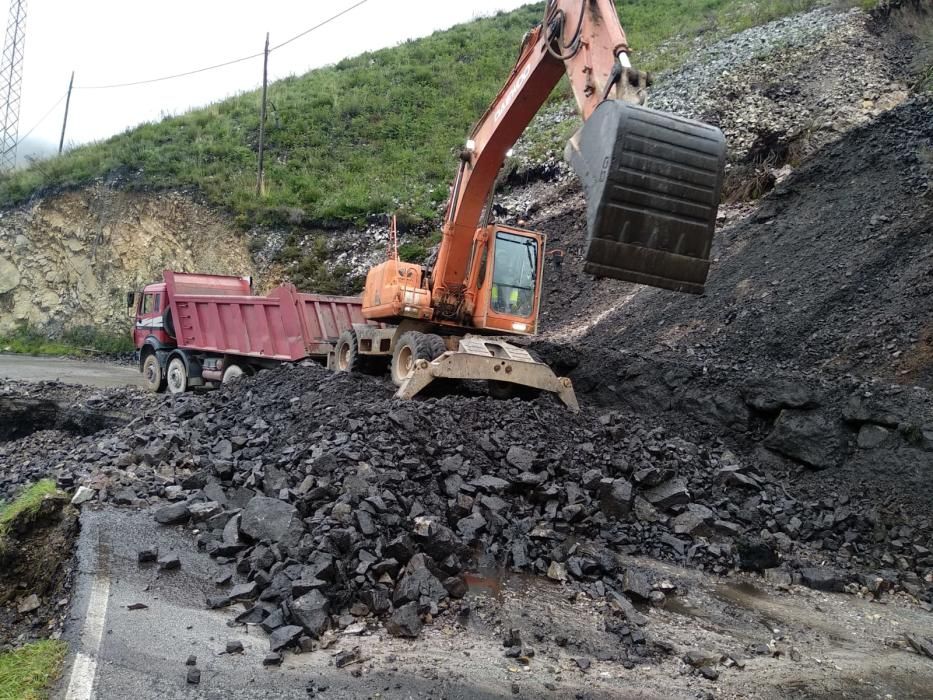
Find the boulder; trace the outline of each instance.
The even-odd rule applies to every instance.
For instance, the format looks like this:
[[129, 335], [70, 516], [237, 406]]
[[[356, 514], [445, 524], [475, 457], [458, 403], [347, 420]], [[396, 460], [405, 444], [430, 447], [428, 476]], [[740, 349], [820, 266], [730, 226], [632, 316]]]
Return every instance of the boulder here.
[[288, 547], [296, 547], [304, 531], [304, 526], [297, 510], [294, 506], [278, 499], [261, 496], [254, 496], [240, 515], [240, 532], [255, 541], [268, 541], [282, 544]]
[[679, 479], [671, 479], [649, 490], [644, 494], [646, 499], [650, 504], [659, 509], [667, 509], [677, 505], [682, 505], [688, 503], [690, 499], [690, 495], [685, 483]]
[[385, 624], [386, 629], [388, 633], [394, 636], [410, 638], [415, 638], [420, 634], [423, 624], [418, 612], [418, 607], [416, 603], [412, 602], [404, 605], [396, 609]]
[[161, 524], [168, 525], [173, 525], [187, 522], [190, 516], [188, 505], [185, 501], [164, 506], [155, 511], [154, 517], [156, 521]]
[[624, 479], [601, 479], [600, 484], [600, 508], [607, 517], [619, 519], [627, 518], [632, 511], [634, 500], [634, 491], [631, 483]]
[[320, 590], [314, 589], [291, 602], [290, 606], [291, 618], [298, 625], [311, 637], [317, 639], [329, 628], [329, 601]]
[[843, 455], [844, 444], [840, 425], [825, 415], [813, 411], [783, 410], [779, 416], [772, 431], [764, 441], [764, 447], [816, 469], [823, 469], [837, 466]]

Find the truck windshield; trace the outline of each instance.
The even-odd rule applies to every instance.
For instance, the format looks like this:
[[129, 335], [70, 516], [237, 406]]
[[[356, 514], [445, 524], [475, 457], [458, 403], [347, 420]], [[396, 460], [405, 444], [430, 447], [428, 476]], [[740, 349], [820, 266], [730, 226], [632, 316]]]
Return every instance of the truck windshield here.
[[538, 251], [537, 240], [531, 237], [502, 231], [496, 233], [492, 288], [490, 293], [492, 310], [528, 318], [533, 313], [537, 276]]

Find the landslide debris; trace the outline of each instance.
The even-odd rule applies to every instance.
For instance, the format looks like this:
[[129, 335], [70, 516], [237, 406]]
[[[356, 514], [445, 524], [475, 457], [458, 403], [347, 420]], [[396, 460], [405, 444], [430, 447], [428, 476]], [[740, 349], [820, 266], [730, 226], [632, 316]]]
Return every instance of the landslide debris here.
[[[153, 508], [155, 520], [166, 525], [187, 523], [198, 530], [197, 543], [222, 566], [221, 587], [205, 601], [211, 607], [246, 604], [237, 621], [262, 625], [275, 651], [371, 617], [383, 619], [390, 633], [413, 637], [425, 622], [453, 607], [466, 590], [464, 574], [479, 566], [509, 568], [545, 576], [609, 603], [619, 621], [606, 620], [633, 658], [652, 653], [641, 627], [647, 620], [632, 604], [663, 594], [659, 583], [620, 563], [618, 554], [644, 554], [724, 574], [737, 568], [778, 570], [790, 582], [829, 581], [856, 590], [902, 590], [929, 601], [933, 557], [923, 548], [931, 533], [929, 518], [872, 501], [871, 493], [814, 495], [798, 490], [791, 472], [737, 454], [722, 439], [708, 438], [702, 443], [622, 407], [573, 415], [547, 397], [529, 403], [460, 395], [404, 403], [393, 400], [389, 386], [374, 378], [332, 373], [310, 364], [268, 371], [206, 395], [189, 395], [142, 407], [139, 423], [57, 447], [30, 435], [7, 454], [8, 472], [37, 467], [97, 491], [97, 500]], [[110, 400], [134, 401], [131, 393], [114, 391]], [[807, 579], [802, 571], [813, 567], [823, 573]]]

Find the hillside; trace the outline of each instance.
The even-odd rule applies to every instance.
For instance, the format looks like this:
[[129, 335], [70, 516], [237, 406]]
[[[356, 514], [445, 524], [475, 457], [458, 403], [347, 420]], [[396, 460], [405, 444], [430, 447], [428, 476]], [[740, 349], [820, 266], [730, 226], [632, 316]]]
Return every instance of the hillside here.
[[[407, 223], [433, 218], [445, 197], [458, 149], [475, 119], [482, 113], [512, 67], [521, 36], [542, 18], [543, 2], [465, 24], [396, 47], [365, 54], [270, 86], [270, 103], [275, 106], [268, 119], [267, 194], [260, 199], [255, 193], [259, 93], [250, 92], [184, 115], [131, 129], [104, 142], [83, 146], [19, 172], [0, 182], [0, 206], [14, 205], [49, 190], [82, 186], [98, 178], [107, 178], [125, 187], [165, 188], [194, 187], [208, 202], [230, 211], [242, 227], [261, 224], [303, 229], [338, 222], [361, 222], [371, 215], [401, 210]], [[819, 0], [629, 0], [617, 3], [640, 67], [654, 71], [678, 65], [685, 57], [695, 36], [707, 41], [823, 2]], [[540, 132], [541, 152], [553, 146], [547, 129]], [[555, 93], [555, 101], [567, 96], [564, 86]]]

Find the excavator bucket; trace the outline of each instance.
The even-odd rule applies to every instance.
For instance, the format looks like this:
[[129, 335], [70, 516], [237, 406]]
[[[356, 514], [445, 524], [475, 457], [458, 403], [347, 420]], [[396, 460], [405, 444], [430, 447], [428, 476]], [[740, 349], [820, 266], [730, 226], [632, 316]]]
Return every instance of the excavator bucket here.
[[616, 100], [608, 100], [600, 104], [568, 144], [566, 156], [582, 182], [587, 199], [588, 236], [585, 251], [585, 271], [598, 277], [606, 277], [702, 295], [710, 264], [710, 252], [722, 185], [726, 148], [723, 132], [709, 125]]

